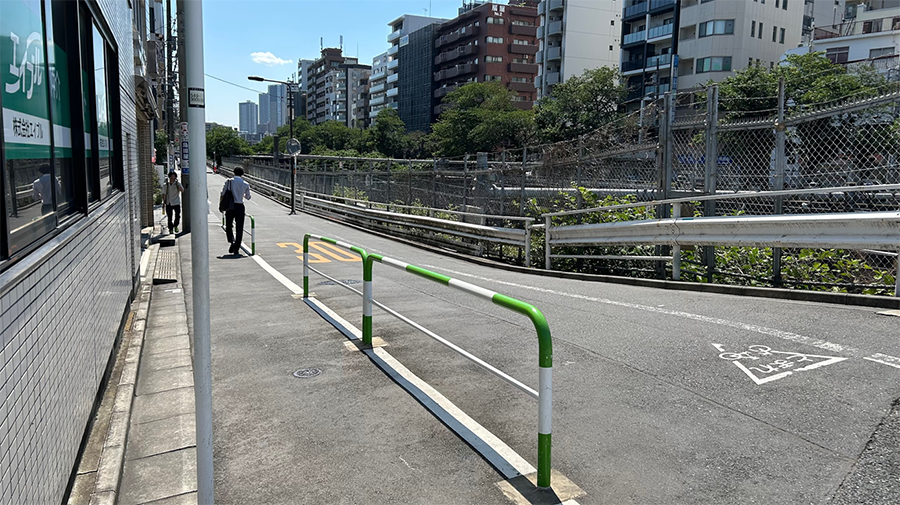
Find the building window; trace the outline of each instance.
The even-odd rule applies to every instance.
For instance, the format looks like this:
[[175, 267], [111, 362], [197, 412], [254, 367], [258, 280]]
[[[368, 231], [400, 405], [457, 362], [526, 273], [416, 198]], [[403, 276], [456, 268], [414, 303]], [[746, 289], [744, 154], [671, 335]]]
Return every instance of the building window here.
[[781, 28], [780, 30], [779, 41], [780, 44], [784, 44], [785, 42], [785, 28]]
[[788, 6], [788, 0], [782, 0], [782, 8], [783, 10], [787, 10]]
[[486, 56], [485, 57], [485, 63], [502, 63], [503, 59], [501, 56], [496, 56], [488, 55]]
[[511, 77], [511, 82], [523, 83], [527, 83], [531, 82], [531, 79], [526, 77]]
[[838, 47], [827, 49], [825, 56], [833, 63], [837, 64], [840, 63], [845, 63], [848, 61], [849, 51], [849, 46], [841, 46], [843, 47]]
[[725, 57], [716, 57], [698, 58], [696, 65], [696, 73], [701, 73], [723, 71], [731, 71], [731, 59], [730, 55]]
[[777, 41], [777, 34], [778, 30], [777, 26], [773, 26], [773, 30], [772, 41], [773, 43]]
[[775, 7], [778, 8], [780, 7], [780, 0], [775, 0]]
[[493, 17], [487, 17], [486, 20], [487, 24], [496, 24], [501, 25], [505, 23], [505, 21], [503, 18]]
[[762, 39], [763, 31], [763, 24], [761, 21], [759, 24], [758, 38], [761, 39]]
[[513, 42], [514, 45], [530, 45], [530, 42], [526, 40], [516, 39], [514, 39]]
[[531, 62], [528, 57], [529, 56], [522, 55], [524, 56], [512, 58], [511, 62], [513, 63], [526, 64], [530, 64]]
[[734, 19], [729, 20], [717, 20], [705, 22], [699, 24], [699, 38], [715, 35], [730, 34], [734, 34]]
[[533, 22], [528, 22], [521, 20], [512, 20], [511, 23], [512, 25], [521, 26], [535, 26]]
[[513, 97], [513, 101], [518, 102], [525, 102], [530, 101], [530, 98], [527, 96], [515, 95], [517, 96]]
[[502, 81], [502, 77], [498, 75], [485, 75], [484, 78], [484, 82], [488, 82], [495, 81], [499, 82]]
[[894, 54], [894, 47], [885, 47], [881, 48], [870, 49], [869, 54], [869, 59], [879, 58], [880, 57], [892, 55]]
[[751, 38], [755, 37], [756, 25], [756, 21], [751, 21], [751, 30], [750, 34]]
[[503, 38], [501, 37], [493, 37], [489, 36], [485, 38], [486, 43], [490, 43], [501, 44], [503, 43]]

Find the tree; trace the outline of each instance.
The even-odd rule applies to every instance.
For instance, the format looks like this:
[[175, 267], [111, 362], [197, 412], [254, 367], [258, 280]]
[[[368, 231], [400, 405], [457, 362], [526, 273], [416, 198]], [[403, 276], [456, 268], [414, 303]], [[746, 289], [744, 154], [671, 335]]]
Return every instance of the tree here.
[[619, 117], [617, 110], [621, 102], [626, 96], [626, 88], [617, 69], [610, 66], [587, 70], [580, 76], [570, 78], [566, 81], [554, 86], [550, 95], [538, 101], [535, 108], [535, 120], [539, 133], [545, 141], [552, 142], [574, 139], [591, 132], [613, 121]]
[[448, 94], [442, 101], [449, 107], [432, 127], [433, 132], [431, 136], [435, 146], [436, 154], [447, 156], [458, 156], [466, 153], [491, 152], [499, 149], [520, 147], [532, 140], [534, 136], [534, 122], [532, 112], [520, 110], [513, 105], [515, 94], [498, 82], [469, 83]]
[[386, 157], [391, 158], [403, 156], [406, 150], [409, 139], [406, 133], [405, 125], [398, 115], [397, 111], [392, 108], [388, 107], [379, 111], [372, 125], [369, 129], [369, 137], [375, 149]]
[[241, 138], [236, 131], [229, 127], [217, 126], [206, 133], [206, 143], [207, 155], [211, 158], [215, 154], [217, 163], [223, 157], [245, 154], [250, 152], [249, 147], [245, 140]]
[[158, 164], [163, 164], [167, 157], [169, 140], [166, 131], [159, 128], [155, 133], [154, 145], [157, 163]]

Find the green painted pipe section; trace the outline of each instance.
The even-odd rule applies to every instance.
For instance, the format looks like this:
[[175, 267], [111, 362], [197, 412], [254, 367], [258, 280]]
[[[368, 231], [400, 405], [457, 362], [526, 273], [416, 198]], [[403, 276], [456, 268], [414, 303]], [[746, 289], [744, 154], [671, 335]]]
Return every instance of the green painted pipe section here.
[[413, 265], [408, 265], [406, 268], [407, 271], [424, 278], [441, 283], [445, 285], [449, 285], [451, 278]]
[[337, 240], [328, 238], [326, 237], [319, 237], [319, 239], [326, 243], [335, 244], [337, 243]]
[[541, 488], [549, 488], [551, 485], [551, 434], [542, 434], [538, 433], [538, 467], [537, 486]]
[[496, 304], [522, 314], [530, 318], [537, 332], [539, 348], [539, 366], [545, 368], [552, 368], [552, 341], [549, 326], [544, 316], [537, 308], [532, 305], [498, 293], [493, 296], [492, 301]]

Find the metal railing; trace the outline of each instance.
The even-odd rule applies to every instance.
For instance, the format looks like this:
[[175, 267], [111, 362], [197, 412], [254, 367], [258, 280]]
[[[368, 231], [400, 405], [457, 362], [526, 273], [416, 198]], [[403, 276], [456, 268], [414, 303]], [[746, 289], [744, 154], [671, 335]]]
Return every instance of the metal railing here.
[[[430, 337], [530, 396], [538, 400], [538, 460], [537, 487], [548, 488], [551, 484], [552, 382], [552, 339], [547, 320], [540, 311], [532, 305], [499, 293], [381, 255], [368, 253], [361, 247], [319, 235], [305, 234], [303, 242], [303, 298], [309, 298], [309, 269], [314, 272], [363, 297], [363, 319], [362, 338], [363, 344], [371, 346], [373, 334], [372, 307], [377, 306], [393, 316]], [[539, 371], [539, 384], [537, 392], [517, 380], [373, 298], [373, 267], [374, 261], [405, 271], [430, 281], [445, 285], [489, 301], [496, 305], [521, 314], [529, 318], [534, 326], [538, 337]], [[309, 241], [310, 237], [359, 254], [363, 264], [363, 292], [349, 286], [309, 265]]]
[[[633, 260], [646, 261], [673, 261], [673, 280], [681, 279], [681, 246], [706, 245], [713, 246], [877, 250], [900, 251], [900, 212], [866, 212], [759, 216], [681, 217], [681, 204], [728, 200], [732, 201], [756, 198], [776, 198], [798, 195], [836, 195], [843, 198], [858, 192], [886, 194], [900, 190], [900, 184], [842, 187], [696, 196], [542, 214], [544, 222], [542, 226], [545, 236], [545, 269], [552, 270], [552, 258]], [[628, 209], [662, 207], [671, 206], [673, 218], [552, 226], [553, 218], [601, 214]], [[628, 245], [632, 244], [672, 246], [672, 256], [552, 254], [552, 247]], [[900, 259], [895, 267], [894, 296], [900, 296]]]

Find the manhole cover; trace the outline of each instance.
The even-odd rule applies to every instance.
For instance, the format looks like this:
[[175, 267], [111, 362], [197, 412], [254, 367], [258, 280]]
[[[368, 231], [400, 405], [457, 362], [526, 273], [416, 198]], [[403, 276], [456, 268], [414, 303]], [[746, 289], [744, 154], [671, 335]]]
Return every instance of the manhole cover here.
[[301, 369], [294, 372], [293, 376], [297, 378], [311, 378], [320, 375], [322, 371], [320, 369], [312, 368], [307, 369]]

